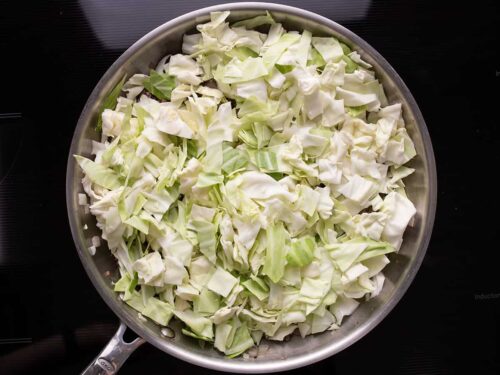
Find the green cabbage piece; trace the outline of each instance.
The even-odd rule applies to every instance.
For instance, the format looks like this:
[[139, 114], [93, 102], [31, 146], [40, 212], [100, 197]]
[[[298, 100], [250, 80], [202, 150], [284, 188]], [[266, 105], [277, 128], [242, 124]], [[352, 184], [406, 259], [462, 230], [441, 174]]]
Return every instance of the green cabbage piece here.
[[149, 76], [143, 81], [143, 85], [146, 90], [155, 96], [159, 99], [170, 100], [171, 92], [176, 86], [175, 82], [175, 78], [166, 74], [157, 73], [155, 70], [151, 70]]
[[316, 247], [316, 243], [315, 239], [311, 236], [304, 236], [295, 241], [291, 242], [291, 248], [287, 255], [287, 262], [292, 266], [303, 267], [309, 265], [313, 261], [314, 257], [314, 252]]
[[104, 110], [109, 109], [114, 109], [116, 105], [118, 97], [119, 97], [125, 82], [127, 76], [123, 76], [122, 78], [103, 101], [102, 105], [100, 106], [98, 119], [96, 127], [96, 131], [102, 131], [102, 114]]
[[283, 276], [286, 263], [286, 244], [288, 235], [282, 222], [270, 225], [266, 231], [267, 243], [265, 261], [263, 269], [263, 273], [269, 277], [273, 282], [277, 283]]

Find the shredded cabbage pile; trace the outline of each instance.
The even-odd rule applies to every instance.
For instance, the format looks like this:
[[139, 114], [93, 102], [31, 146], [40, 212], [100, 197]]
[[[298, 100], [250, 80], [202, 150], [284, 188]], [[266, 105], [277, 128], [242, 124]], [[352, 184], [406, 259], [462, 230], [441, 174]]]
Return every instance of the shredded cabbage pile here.
[[[226, 20], [230, 12], [214, 12], [209, 23], [197, 25], [197, 33], [184, 36], [181, 54], [164, 57], [150, 74], [136, 74], [116, 86], [102, 106], [102, 142], [92, 142], [93, 160], [80, 156], [74, 156], [84, 173], [83, 189], [78, 201], [95, 216], [103, 238], [117, 259], [121, 277], [113, 287], [128, 305], [163, 327], [175, 316], [185, 324], [184, 334], [210, 342], [228, 357], [238, 356], [265, 338], [280, 341], [297, 331], [303, 336], [339, 328], [344, 317], [353, 313], [360, 301], [378, 296], [384, 284], [383, 268], [389, 263], [387, 254], [399, 250], [404, 231], [417, 210], [407, 197], [402, 179], [415, 171], [403, 165], [417, 154], [405, 128], [400, 103], [390, 105], [371, 67], [360, 55], [333, 37], [313, 37], [310, 32], [287, 31], [268, 14], [230, 24]], [[100, 238], [94, 237], [88, 251], [95, 253]]]

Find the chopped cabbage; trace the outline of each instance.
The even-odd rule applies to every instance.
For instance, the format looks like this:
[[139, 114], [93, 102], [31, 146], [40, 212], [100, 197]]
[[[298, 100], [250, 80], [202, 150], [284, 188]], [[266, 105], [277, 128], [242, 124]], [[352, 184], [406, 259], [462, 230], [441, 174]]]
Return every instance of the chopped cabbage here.
[[[83, 191], [77, 198], [80, 206], [95, 216], [103, 238], [118, 261], [120, 276], [113, 288], [130, 307], [163, 327], [173, 318], [184, 322], [183, 334], [209, 342], [231, 359], [265, 339], [281, 341], [297, 330], [301, 337], [339, 328], [346, 316], [352, 314], [363, 299], [374, 298], [381, 292], [385, 279], [382, 271], [389, 262], [388, 254], [399, 251], [405, 231], [417, 210], [405, 192], [404, 179], [415, 171], [404, 165], [417, 154], [405, 127], [400, 103], [388, 103], [381, 85], [361, 55], [333, 37], [316, 37], [306, 30], [301, 33], [286, 30], [268, 13], [232, 24], [227, 21], [230, 12], [214, 12], [209, 22], [198, 26], [195, 34], [184, 35], [182, 53], [164, 57], [149, 74], [136, 74], [118, 84], [104, 102], [98, 124], [102, 142], [92, 142], [93, 159], [74, 155], [83, 173]], [[100, 237], [93, 237], [88, 249], [92, 255], [101, 244]]]

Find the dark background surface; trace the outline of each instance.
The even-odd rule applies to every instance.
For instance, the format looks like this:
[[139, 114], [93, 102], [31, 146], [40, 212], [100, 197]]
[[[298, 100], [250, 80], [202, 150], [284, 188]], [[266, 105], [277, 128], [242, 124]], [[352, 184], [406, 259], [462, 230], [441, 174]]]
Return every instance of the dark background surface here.
[[[500, 19], [496, 1], [452, 2], [426, 1], [310, 0], [286, 2], [318, 13], [339, 22], [359, 35], [380, 52], [399, 73], [414, 95], [426, 119], [436, 155], [439, 180], [438, 207], [434, 231], [427, 255], [414, 282], [402, 300], [383, 322], [362, 340], [335, 356], [312, 366], [290, 372], [294, 374], [380, 374], [447, 374], [467, 372], [478, 374], [500, 374], [499, 330], [500, 312], [498, 191], [498, 176], [500, 157], [498, 26]], [[121, 53], [143, 34], [171, 18], [218, 1], [116, 0], [83, 0], [76, 2], [64, 1], [0, 2], [0, 277], [0, 373], [34, 373], [71, 374], [80, 372], [101, 349], [118, 325], [118, 320], [94, 290], [75, 252], [67, 221], [65, 201], [65, 169], [70, 140], [80, 112], [91, 91], [104, 72]], [[124, 365], [121, 374], [199, 374], [214, 373], [172, 358], [149, 345], [143, 345]]]

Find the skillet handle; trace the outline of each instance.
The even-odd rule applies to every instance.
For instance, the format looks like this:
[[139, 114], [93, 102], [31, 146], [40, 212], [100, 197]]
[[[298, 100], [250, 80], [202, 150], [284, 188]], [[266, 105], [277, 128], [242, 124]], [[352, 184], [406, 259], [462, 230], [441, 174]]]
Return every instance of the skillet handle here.
[[143, 344], [145, 340], [139, 337], [130, 343], [125, 342], [123, 336], [127, 328], [124, 323], [120, 322], [120, 326], [114, 336], [110, 340], [106, 346], [96, 358], [81, 374], [84, 375], [109, 375], [116, 374], [123, 364], [134, 350]]

